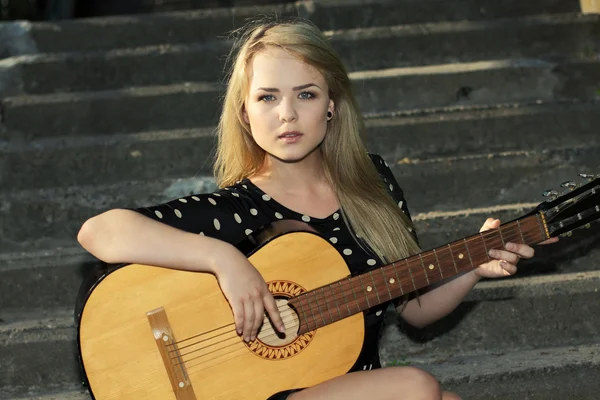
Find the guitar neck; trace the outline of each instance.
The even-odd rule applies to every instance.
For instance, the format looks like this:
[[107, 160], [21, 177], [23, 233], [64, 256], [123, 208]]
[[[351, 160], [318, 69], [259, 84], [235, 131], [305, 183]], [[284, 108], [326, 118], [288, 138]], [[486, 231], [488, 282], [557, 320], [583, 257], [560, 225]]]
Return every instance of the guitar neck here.
[[541, 214], [534, 214], [504, 224], [497, 229], [486, 231], [404, 259], [353, 277], [347, 278], [302, 294], [288, 301], [298, 312], [301, 322], [299, 334], [316, 329], [383, 303], [413, 292], [437, 282], [477, 268], [480, 264], [493, 260], [488, 255], [490, 249], [503, 249], [505, 244], [509, 242], [533, 245], [545, 240], [549, 237], [544, 219]]

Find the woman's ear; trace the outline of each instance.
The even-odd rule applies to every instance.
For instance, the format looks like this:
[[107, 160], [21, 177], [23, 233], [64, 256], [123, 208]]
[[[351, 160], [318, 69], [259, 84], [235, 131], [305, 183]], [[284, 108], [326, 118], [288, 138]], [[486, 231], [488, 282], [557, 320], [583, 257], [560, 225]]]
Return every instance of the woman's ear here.
[[332, 113], [332, 115], [335, 114], [335, 105], [334, 101], [330, 99], [329, 102], [329, 104], [328, 111]]

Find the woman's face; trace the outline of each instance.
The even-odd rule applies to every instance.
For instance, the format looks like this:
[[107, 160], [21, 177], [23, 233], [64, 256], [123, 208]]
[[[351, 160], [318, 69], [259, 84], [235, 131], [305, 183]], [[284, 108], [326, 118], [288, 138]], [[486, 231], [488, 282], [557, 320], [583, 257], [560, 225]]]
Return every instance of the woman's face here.
[[334, 112], [334, 102], [328, 98], [328, 87], [323, 76], [313, 67], [304, 63], [281, 49], [267, 49], [254, 56], [249, 72], [250, 86], [248, 95], [245, 102], [244, 119], [250, 125], [253, 139], [266, 153], [283, 161], [290, 162], [302, 160], [316, 149], [324, 139], [327, 128], [327, 111]]

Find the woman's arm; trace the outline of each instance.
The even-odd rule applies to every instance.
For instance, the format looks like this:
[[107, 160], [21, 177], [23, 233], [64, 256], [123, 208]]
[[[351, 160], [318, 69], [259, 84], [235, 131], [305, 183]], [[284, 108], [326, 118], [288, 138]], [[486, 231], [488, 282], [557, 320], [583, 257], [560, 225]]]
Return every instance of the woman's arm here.
[[135, 263], [160, 266], [179, 269], [214, 273], [214, 250], [221, 247], [225, 242], [212, 238], [184, 231], [146, 217], [134, 211], [122, 209], [113, 209], [87, 220], [80, 229], [77, 239], [82, 246], [94, 256], [107, 263]]
[[[506, 250], [490, 250], [490, 257], [496, 259], [481, 265], [476, 269], [458, 276], [451, 280], [432, 289], [416, 298], [409, 301], [404, 307], [400, 306], [397, 308], [404, 320], [417, 328], [422, 328], [440, 319], [452, 312], [482, 277], [491, 278], [504, 277], [515, 274], [517, 270], [516, 265], [520, 258], [530, 258], [534, 256], [534, 249], [524, 244], [506, 243]], [[490, 229], [494, 229], [500, 227], [500, 220], [489, 218], [482, 227], [480, 232]], [[541, 243], [546, 244], [557, 242], [558, 238], [553, 238]]]

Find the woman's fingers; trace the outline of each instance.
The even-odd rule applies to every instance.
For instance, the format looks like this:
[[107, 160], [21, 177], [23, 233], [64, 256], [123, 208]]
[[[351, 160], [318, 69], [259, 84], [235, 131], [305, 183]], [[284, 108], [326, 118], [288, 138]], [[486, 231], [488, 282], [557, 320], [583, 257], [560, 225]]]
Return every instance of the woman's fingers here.
[[500, 267], [503, 269], [504, 273], [505, 276], [512, 275], [513, 275], [517, 272], [517, 268], [516, 265], [509, 263], [505, 260], [499, 260], [498, 262]]
[[264, 318], [264, 309], [262, 301], [259, 299], [255, 301], [254, 302], [254, 308], [255, 314], [254, 323], [252, 328], [251, 335], [250, 339], [251, 341], [255, 339], [258, 331], [263, 322]]
[[506, 249], [511, 252], [515, 253], [522, 258], [531, 258], [535, 255], [535, 250], [531, 247], [525, 244], [522, 244], [509, 242], [505, 246]]
[[285, 326], [282, 319], [280, 312], [278, 309], [277, 304], [274, 298], [270, 292], [263, 297], [264, 302], [264, 306], [267, 312], [270, 317], [274, 327], [281, 332], [285, 332]]
[[518, 262], [520, 258], [517, 254], [507, 251], [493, 249], [488, 252], [489, 256], [497, 260], [503, 260], [516, 265]]
[[243, 334], [244, 340], [249, 341], [251, 336], [255, 318], [254, 319], [255, 314], [254, 303], [251, 299], [247, 299], [249, 300], [244, 301], [244, 317]]
[[497, 219], [492, 218], [488, 218], [484, 223], [479, 232], [483, 232], [491, 229], [495, 229], [499, 227], [501, 225], [501, 221]]

